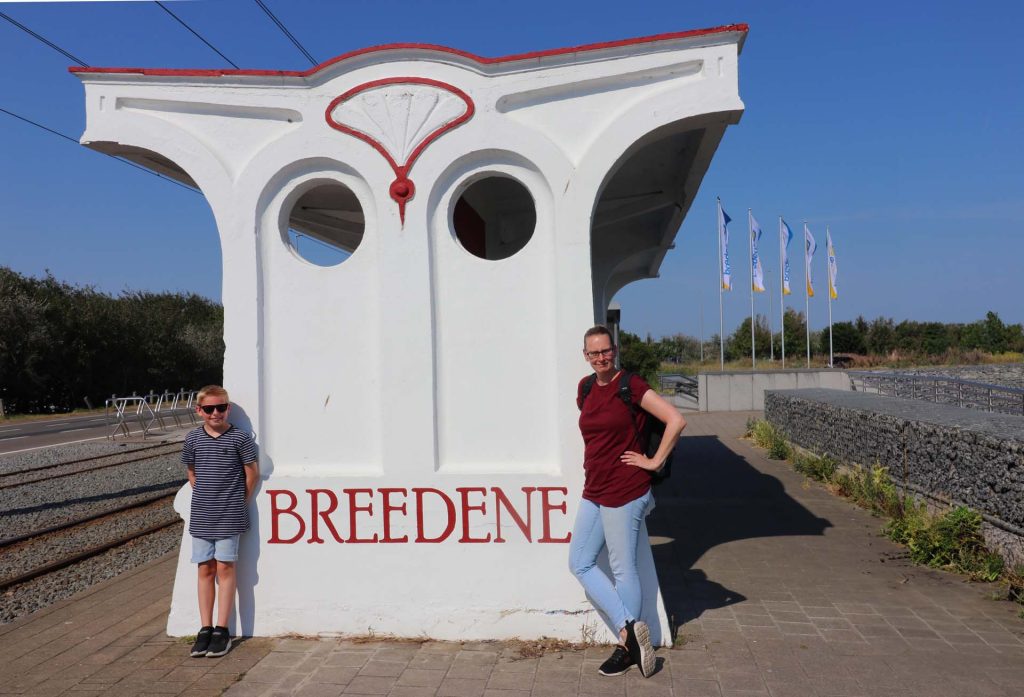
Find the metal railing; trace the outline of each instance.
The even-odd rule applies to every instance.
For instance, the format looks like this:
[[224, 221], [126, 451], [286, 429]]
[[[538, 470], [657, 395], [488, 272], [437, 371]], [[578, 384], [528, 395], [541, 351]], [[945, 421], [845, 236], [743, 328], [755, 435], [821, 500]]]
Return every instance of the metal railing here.
[[658, 377], [659, 385], [659, 391], [663, 393], [671, 392], [678, 394], [685, 394], [695, 399], [698, 397], [698, 383], [696, 377], [680, 374], [659, 373]]
[[133, 425], [145, 439], [153, 430], [166, 430], [172, 427], [181, 428], [196, 424], [197, 420], [194, 409], [196, 392], [182, 389], [177, 392], [166, 391], [160, 394], [151, 391], [148, 395], [121, 397], [113, 396], [105, 401], [105, 411], [107, 422], [112, 428], [107, 438], [113, 439], [120, 435], [131, 437]]
[[855, 391], [933, 402], [1003, 414], [1024, 415], [1024, 389], [947, 377], [896, 372], [847, 371]]

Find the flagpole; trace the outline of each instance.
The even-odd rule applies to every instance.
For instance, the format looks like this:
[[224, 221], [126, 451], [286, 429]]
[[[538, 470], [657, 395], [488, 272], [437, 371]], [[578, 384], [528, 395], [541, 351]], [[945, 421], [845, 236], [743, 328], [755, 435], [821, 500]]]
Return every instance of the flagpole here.
[[764, 286], [768, 291], [766, 294], [768, 298], [769, 302], [768, 324], [769, 332], [770, 356], [770, 362], [774, 362], [774, 340], [771, 316], [773, 312], [772, 301], [772, 295], [770, 291], [770, 284], [767, 280], [768, 274], [767, 268], [764, 273], [766, 278]]
[[809, 265], [807, 257], [807, 231], [806, 220], [803, 221], [804, 229], [804, 252], [805, 282], [805, 314], [806, 356], [806, 365], [809, 370], [810, 366], [810, 359], [811, 353], [810, 348], [809, 325], [809, 299], [810, 295], [809, 274]]
[[833, 368], [833, 346], [831, 302], [832, 296], [832, 285], [831, 270], [829, 267], [829, 257], [831, 253], [830, 234], [829, 226], [827, 224], [826, 229], [826, 245], [827, 247], [825, 256], [826, 264], [826, 275], [829, 286], [827, 295], [828, 299], [829, 340], [829, 368]]
[[702, 367], [704, 360], [703, 328], [703, 312], [702, 291], [698, 290], [699, 298], [699, 323], [700, 345], [700, 362]]
[[780, 214], [779, 219], [779, 235], [780, 257], [780, 313], [781, 327], [780, 331], [781, 339], [781, 367], [785, 369], [785, 337], [784, 314], [785, 305], [784, 296], [785, 269], [783, 255], [784, 257], [783, 220]]
[[722, 236], [720, 227], [722, 218], [721, 216], [722, 212], [720, 198], [717, 198], [716, 235], [718, 242], [718, 257], [717, 261], [719, 280], [718, 286], [719, 292], [720, 320], [720, 370], [724, 371], [724, 325], [723, 302], [723, 283], [722, 250]]
[[754, 295], [752, 246], [753, 240], [752, 217], [752, 211], [748, 207], [748, 264], [750, 271], [750, 290], [751, 322], [751, 336], [752, 344], [751, 349], [752, 369], [756, 368], [755, 343], [754, 312]]

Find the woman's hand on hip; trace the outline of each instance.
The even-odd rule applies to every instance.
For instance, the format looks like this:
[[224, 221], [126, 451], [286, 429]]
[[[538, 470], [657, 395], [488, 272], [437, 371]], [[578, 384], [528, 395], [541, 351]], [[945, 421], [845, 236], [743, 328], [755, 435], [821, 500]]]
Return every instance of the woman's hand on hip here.
[[653, 460], [639, 453], [632, 451], [627, 451], [620, 456], [620, 460], [625, 464], [638, 467], [650, 471], [656, 471], [660, 469], [660, 465]]

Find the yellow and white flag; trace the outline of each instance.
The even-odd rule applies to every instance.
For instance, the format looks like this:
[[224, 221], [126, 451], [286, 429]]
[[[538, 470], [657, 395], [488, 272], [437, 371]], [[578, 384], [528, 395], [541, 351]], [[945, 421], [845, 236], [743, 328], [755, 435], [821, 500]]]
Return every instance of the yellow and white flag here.
[[830, 299], [837, 299], [838, 295], [836, 282], [837, 278], [837, 269], [835, 253], [829, 229], [827, 227], [826, 235], [828, 262], [829, 288]]
[[812, 281], [812, 263], [813, 256], [816, 250], [816, 243], [814, 238], [806, 223], [804, 225], [805, 249], [805, 266], [806, 292], [808, 297], [814, 297]]
[[721, 254], [720, 263], [720, 269], [721, 285], [723, 290], [731, 290], [731, 268], [728, 253], [728, 247], [729, 235], [727, 226], [731, 219], [725, 212], [719, 199], [718, 204], [718, 228], [720, 250]]
[[762, 234], [762, 230], [754, 217], [749, 213], [749, 218], [751, 241], [751, 246], [752, 290], [755, 292], [764, 292], [764, 273], [758, 250], [758, 242]]

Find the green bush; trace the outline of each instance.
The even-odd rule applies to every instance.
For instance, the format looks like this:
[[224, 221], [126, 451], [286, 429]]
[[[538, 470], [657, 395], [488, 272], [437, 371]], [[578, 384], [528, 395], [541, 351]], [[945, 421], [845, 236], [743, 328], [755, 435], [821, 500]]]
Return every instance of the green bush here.
[[827, 457], [819, 458], [812, 455], [803, 454], [799, 454], [794, 457], [793, 463], [794, 469], [804, 475], [821, 482], [830, 482], [836, 475], [838, 464], [834, 459]]
[[922, 565], [952, 570], [967, 575], [975, 580], [995, 581], [1003, 574], [1005, 563], [1001, 556], [987, 549], [981, 531], [982, 518], [980, 513], [963, 506], [956, 507], [938, 516], [929, 515], [923, 504], [915, 504], [913, 514], [900, 519], [895, 519], [887, 526], [886, 531], [890, 538], [907, 546], [912, 560]]
[[762, 420], [747, 420], [747, 436], [753, 440], [755, 444], [767, 450], [769, 459], [783, 460], [788, 459], [792, 451], [785, 437], [769, 422]]

